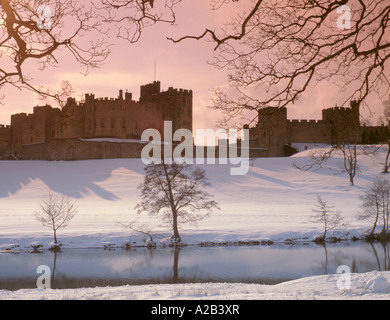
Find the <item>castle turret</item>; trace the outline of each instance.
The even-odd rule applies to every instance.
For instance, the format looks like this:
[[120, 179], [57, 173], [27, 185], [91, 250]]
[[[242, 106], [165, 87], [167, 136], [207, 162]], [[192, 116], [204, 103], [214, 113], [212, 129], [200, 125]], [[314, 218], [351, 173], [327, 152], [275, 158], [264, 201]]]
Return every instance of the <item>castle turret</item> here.
[[142, 102], [144, 102], [151, 99], [153, 95], [160, 93], [161, 88], [161, 84], [160, 81], [154, 81], [153, 83], [145, 84], [147, 85], [142, 85], [140, 88], [140, 97], [139, 101]]
[[264, 155], [275, 156], [284, 156], [284, 147], [286, 143], [291, 142], [288, 141], [287, 110], [285, 107], [281, 108], [273, 107], [267, 107], [259, 110], [258, 113], [258, 125], [257, 123], [258, 131], [259, 147], [264, 148], [268, 150]]
[[360, 129], [359, 131], [360, 124], [359, 103], [356, 101], [351, 101], [350, 107], [341, 107], [335, 106], [335, 107], [322, 110], [323, 121], [331, 126], [331, 139], [330, 143], [335, 144], [342, 143], [351, 143], [360, 142], [361, 140]]
[[9, 125], [0, 125], [0, 159], [4, 159], [8, 158], [10, 154], [11, 140], [11, 126]]
[[128, 101], [132, 100], [132, 93], [127, 91], [125, 93], [125, 100]]

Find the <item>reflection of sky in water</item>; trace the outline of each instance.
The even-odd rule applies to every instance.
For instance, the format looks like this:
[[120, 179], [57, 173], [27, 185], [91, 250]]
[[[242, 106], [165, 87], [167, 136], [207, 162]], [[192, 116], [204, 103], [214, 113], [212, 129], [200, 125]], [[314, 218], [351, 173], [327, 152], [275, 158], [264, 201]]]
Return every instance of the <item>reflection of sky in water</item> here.
[[184, 282], [209, 281], [267, 283], [284, 281], [303, 277], [328, 273], [335, 273], [338, 265], [347, 265], [357, 272], [365, 272], [384, 268], [385, 260], [389, 258], [385, 255], [386, 249], [380, 244], [371, 245], [363, 242], [327, 245], [327, 248], [314, 244], [289, 246], [283, 245], [261, 246], [202, 247], [194, 246], [186, 247], [175, 254], [174, 250], [169, 248], [150, 250], [141, 248], [136, 250], [127, 251], [122, 249], [110, 250], [86, 249], [71, 249], [55, 254], [50, 252], [40, 253], [22, 253], [18, 254], [4, 253], [0, 254], [0, 289], [4, 289], [13, 281], [20, 282], [24, 279], [30, 279], [30, 283], [34, 283], [38, 276], [36, 270], [39, 265], [48, 265], [53, 272], [55, 263], [55, 273], [56, 283], [60, 286], [61, 279], [66, 279], [67, 283], [72, 282], [72, 286], [82, 286], [84, 279], [90, 281], [94, 279], [107, 281], [106, 285], [110, 285], [110, 280], [122, 284], [137, 284], [159, 282], [172, 282], [175, 276], [175, 281]]

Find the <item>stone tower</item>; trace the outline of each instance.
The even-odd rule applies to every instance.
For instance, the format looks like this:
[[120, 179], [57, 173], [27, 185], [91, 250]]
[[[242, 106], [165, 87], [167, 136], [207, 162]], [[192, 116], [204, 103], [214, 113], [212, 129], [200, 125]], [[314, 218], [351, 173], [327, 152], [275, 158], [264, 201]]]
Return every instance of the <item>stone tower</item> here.
[[10, 154], [11, 138], [11, 126], [7, 125], [0, 125], [0, 159], [4, 158], [8, 158]]
[[345, 143], [355, 143], [361, 141], [361, 133], [359, 129], [360, 125], [360, 111], [359, 104], [355, 101], [351, 101], [349, 108], [342, 107], [338, 107], [330, 108], [322, 110], [322, 117], [324, 122], [330, 125], [331, 137], [330, 141], [328, 143], [332, 144]]
[[281, 108], [273, 107], [268, 107], [258, 110], [258, 122], [257, 126], [258, 130], [259, 147], [268, 149], [268, 151], [264, 152], [264, 156], [272, 156], [276, 157], [280, 156], [284, 156], [284, 145], [289, 142], [288, 139], [287, 114], [287, 110], [285, 107]]

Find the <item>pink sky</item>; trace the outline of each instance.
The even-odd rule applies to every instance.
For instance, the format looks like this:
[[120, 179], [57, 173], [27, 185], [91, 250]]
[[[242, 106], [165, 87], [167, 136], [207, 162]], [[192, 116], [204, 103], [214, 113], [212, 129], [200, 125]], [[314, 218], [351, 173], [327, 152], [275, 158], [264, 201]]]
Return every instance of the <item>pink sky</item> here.
[[[34, 83], [52, 86], [57, 86], [64, 80], [68, 80], [77, 92], [74, 96], [79, 100], [86, 93], [94, 93], [98, 97], [116, 97], [120, 89], [127, 90], [133, 93], [133, 98], [137, 100], [139, 96], [139, 86], [154, 81], [154, 66], [155, 60], [157, 65], [157, 80], [161, 81], [162, 89], [165, 90], [169, 87], [192, 89], [194, 93], [194, 128], [214, 128], [219, 114], [207, 108], [211, 103], [211, 89], [215, 87], [227, 87], [226, 70], [218, 70], [206, 63], [212, 59], [214, 44], [209, 42], [189, 40], [176, 44], [166, 40], [166, 36], [171, 36], [175, 38], [188, 34], [201, 34], [205, 27], [211, 27], [223, 23], [229, 13], [228, 9], [211, 12], [208, 9], [209, 1], [186, 1], [177, 6], [177, 24], [173, 26], [160, 24], [145, 30], [139, 42], [132, 44], [120, 39], [116, 40], [112, 52], [101, 69], [92, 70], [87, 77], [83, 76], [78, 65], [70, 57], [65, 55], [61, 56], [59, 67], [47, 69], [43, 72], [38, 71], [36, 62], [29, 64], [28, 73], [34, 77]], [[335, 88], [327, 84], [322, 84], [303, 96], [302, 100], [288, 108], [288, 117], [300, 119], [321, 119], [321, 109], [335, 106], [336, 102]], [[4, 105], [0, 106], [0, 124], [9, 124], [11, 114], [22, 112], [32, 113], [33, 106], [45, 103], [37, 100], [35, 95], [28, 91], [20, 91], [10, 87], [2, 89], [5, 96]], [[369, 101], [372, 110], [381, 113], [382, 109], [382, 102], [372, 97]], [[233, 12], [239, 11], [242, 6], [239, 1], [228, 8]]]

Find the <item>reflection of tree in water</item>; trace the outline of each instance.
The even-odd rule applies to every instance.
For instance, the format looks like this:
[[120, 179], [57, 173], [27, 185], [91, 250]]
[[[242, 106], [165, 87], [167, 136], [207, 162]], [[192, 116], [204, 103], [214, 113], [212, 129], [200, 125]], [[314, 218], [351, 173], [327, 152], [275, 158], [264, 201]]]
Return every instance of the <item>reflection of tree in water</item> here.
[[[389, 244], [386, 242], [379, 242], [378, 245], [382, 250], [376, 250], [375, 245], [375, 243], [369, 242], [370, 245], [375, 256], [377, 263], [377, 270], [382, 271], [389, 271], [390, 269], [390, 263]], [[380, 258], [380, 252], [383, 252], [383, 256], [382, 261]], [[382, 264], [380, 263], [383, 262]]]
[[51, 267], [51, 288], [69, 288], [81, 286], [112, 285], [137, 284], [152, 284], [165, 283], [196, 282], [200, 279], [204, 280], [204, 272], [200, 270], [198, 265], [187, 267], [180, 266], [179, 261], [180, 254], [182, 249], [178, 248], [174, 249], [148, 249], [142, 248], [141, 250], [137, 249], [133, 249], [128, 256], [129, 260], [126, 267], [121, 270], [121, 275], [116, 278], [110, 275], [101, 278], [91, 277], [92, 278], [70, 276], [65, 272], [58, 272], [57, 252], [53, 252], [53, 263]]
[[[200, 266], [198, 265], [194, 265], [190, 267], [179, 267], [179, 259], [180, 253], [182, 249], [177, 247], [174, 251], [174, 255], [172, 271], [172, 277], [171, 282], [174, 283], [193, 282], [206, 281], [206, 277], [206, 273], [198, 267]], [[211, 279], [211, 277], [208, 277], [207, 279]]]
[[[322, 244], [323, 248], [323, 259], [317, 263], [317, 265], [312, 268], [314, 274], [331, 274], [336, 273], [337, 267], [341, 265], [346, 265], [350, 267], [352, 273], [357, 273], [360, 271], [366, 272], [375, 270], [382, 271], [386, 271], [390, 270], [390, 259], [389, 242], [364, 242], [359, 244], [359, 252], [348, 252], [348, 248], [339, 249], [333, 253], [330, 254], [326, 243]], [[362, 252], [372, 253], [374, 255], [374, 259], [369, 255], [365, 258]]]
[[[195, 281], [199, 278], [199, 269], [198, 265], [191, 266], [190, 268], [186, 267], [179, 267], [179, 259], [182, 248], [166, 249], [158, 249], [152, 248], [150, 249], [142, 249], [145, 254], [144, 255], [142, 260], [136, 263], [134, 263], [126, 269], [131, 278], [131, 274], [138, 278], [137, 274], [139, 270], [145, 270], [148, 268], [155, 269], [158, 274], [163, 274], [163, 276], [151, 277], [150, 276], [146, 279], [140, 279], [144, 284], [145, 282], [152, 283], [179, 283], [185, 281], [189, 278]], [[172, 256], [172, 264], [168, 267], [162, 263], [162, 257], [167, 258], [167, 252]], [[182, 280], [180, 276], [184, 277]], [[137, 250], [136, 248], [132, 253]]]

